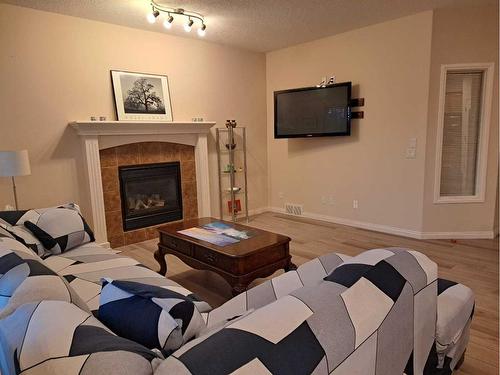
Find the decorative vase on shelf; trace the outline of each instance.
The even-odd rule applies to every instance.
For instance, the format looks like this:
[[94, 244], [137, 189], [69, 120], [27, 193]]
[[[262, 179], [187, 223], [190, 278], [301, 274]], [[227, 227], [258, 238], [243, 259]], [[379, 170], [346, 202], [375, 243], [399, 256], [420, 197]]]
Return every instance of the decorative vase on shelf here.
[[231, 192], [231, 190], [232, 190], [233, 193], [237, 193], [241, 191], [241, 187], [235, 187], [237, 186], [233, 187], [232, 189], [231, 188], [227, 188], [226, 190], [227, 192]]

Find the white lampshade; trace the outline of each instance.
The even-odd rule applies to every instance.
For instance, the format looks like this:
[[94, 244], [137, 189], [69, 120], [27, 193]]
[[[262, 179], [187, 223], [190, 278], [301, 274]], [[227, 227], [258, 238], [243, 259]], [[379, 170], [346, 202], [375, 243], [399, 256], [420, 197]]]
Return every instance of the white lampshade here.
[[0, 176], [8, 177], [30, 175], [31, 173], [29, 158], [27, 150], [21, 150], [17, 151], [0, 151]]

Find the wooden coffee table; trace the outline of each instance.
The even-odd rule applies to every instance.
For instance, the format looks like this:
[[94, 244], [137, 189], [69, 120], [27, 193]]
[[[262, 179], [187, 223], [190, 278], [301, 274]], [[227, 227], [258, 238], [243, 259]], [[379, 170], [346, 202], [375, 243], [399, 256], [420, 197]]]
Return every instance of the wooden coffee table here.
[[154, 255], [160, 266], [160, 274], [165, 275], [167, 270], [165, 255], [170, 254], [174, 255], [193, 268], [203, 270], [210, 270], [220, 275], [231, 285], [233, 296], [246, 290], [249, 284], [257, 278], [266, 277], [280, 269], [287, 271], [298, 268], [292, 263], [289, 251], [289, 237], [262, 230], [223, 221], [238, 230], [250, 230], [254, 232], [255, 237], [222, 247], [178, 233], [182, 230], [200, 226], [219, 220], [214, 218], [202, 218], [173, 223], [159, 227], [159, 240], [158, 249]]

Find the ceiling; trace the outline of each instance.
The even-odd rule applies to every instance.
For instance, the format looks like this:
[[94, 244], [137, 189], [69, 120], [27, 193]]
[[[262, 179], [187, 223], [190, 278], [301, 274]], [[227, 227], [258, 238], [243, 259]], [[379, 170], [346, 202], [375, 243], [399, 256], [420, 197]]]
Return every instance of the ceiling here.
[[[489, 4], [497, 4], [499, 0], [183, 0], [159, 0], [158, 2], [167, 6], [180, 7], [203, 14], [206, 20], [207, 28], [206, 40], [254, 51], [265, 52], [290, 46], [385, 21], [436, 8], [474, 6]], [[147, 22], [145, 16], [151, 9], [149, 0], [2, 0], [6, 3], [136, 28], [192, 38], [199, 38], [194, 30], [189, 34], [183, 31], [181, 23], [177, 22], [171, 30], [164, 29], [160, 21], [152, 25]]]

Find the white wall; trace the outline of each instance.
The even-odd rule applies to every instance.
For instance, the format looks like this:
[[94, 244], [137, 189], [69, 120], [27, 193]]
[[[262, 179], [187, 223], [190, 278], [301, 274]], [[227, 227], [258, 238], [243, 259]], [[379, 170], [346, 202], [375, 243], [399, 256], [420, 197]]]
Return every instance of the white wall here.
[[[47, 206], [69, 201], [87, 204], [82, 173], [77, 167], [81, 158], [78, 139], [66, 125], [70, 121], [101, 114], [114, 119], [114, 108], [109, 70], [115, 69], [168, 74], [175, 120], [189, 120], [194, 116], [216, 121], [220, 127], [230, 117], [249, 128], [250, 207], [255, 209], [268, 206], [280, 209], [287, 202], [303, 204], [306, 212], [315, 217], [416, 236], [429, 232], [492, 231], [498, 161], [498, 96], [494, 96], [489, 156], [487, 198], [484, 204], [434, 206], [430, 198], [433, 187], [437, 99], [436, 77], [441, 63], [491, 61], [496, 63], [495, 95], [498, 94], [498, 7], [436, 10], [390, 21], [265, 54], [254, 53], [200, 41], [176, 37], [8, 5], [0, 3], [0, 114], [0, 150], [28, 148], [31, 155], [33, 175], [18, 179], [20, 201], [23, 208]], [[335, 73], [338, 81], [353, 81], [353, 97], [365, 97], [364, 120], [353, 120], [351, 137], [281, 140], [273, 139], [273, 90], [315, 85], [321, 77]], [[213, 138], [210, 143], [211, 192], [214, 215], [218, 211], [216, 158]], [[0, 207], [12, 202], [9, 178], [0, 178]], [[418, 138], [417, 159], [404, 158], [409, 139]], [[333, 197], [334, 205], [322, 204], [321, 197]], [[353, 199], [359, 200], [359, 209], [353, 209]]]

